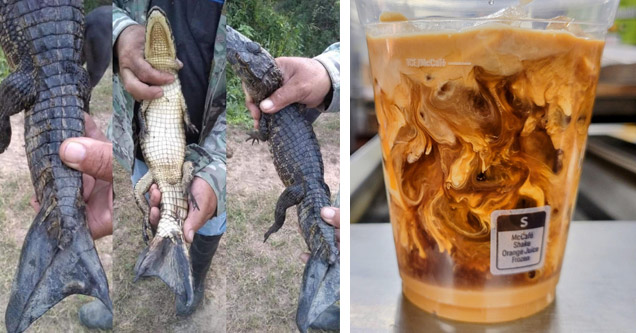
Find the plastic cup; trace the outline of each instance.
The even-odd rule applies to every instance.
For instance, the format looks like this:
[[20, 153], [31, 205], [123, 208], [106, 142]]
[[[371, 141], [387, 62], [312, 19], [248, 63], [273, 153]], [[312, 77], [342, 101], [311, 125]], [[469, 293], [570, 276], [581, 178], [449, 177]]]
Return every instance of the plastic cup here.
[[580, 171], [594, 99], [605, 35], [617, 8], [618, 1], [534, 1], [523, 4], [511, 1], [366, 1], [356, 1], [360, 20], [365, 25], [383, 159], [383, 166], [397, 256], [404, 294], [415, 305], [441, 317], [470, 322], [503, 322], [528, 316], [543, 309], [554, 300], [580, 175]]

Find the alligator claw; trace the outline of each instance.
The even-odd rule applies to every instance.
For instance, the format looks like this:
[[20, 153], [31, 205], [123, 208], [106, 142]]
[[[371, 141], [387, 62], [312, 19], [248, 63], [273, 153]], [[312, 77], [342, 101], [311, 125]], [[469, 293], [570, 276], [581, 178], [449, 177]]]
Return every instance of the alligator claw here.
[[143, 222], [142, 225], [142, 234], [145, 245], [148, 245], [150, 240], [149, 234], [152, 234], [154, 237], [154, 231], [149, 221], [149, 216], [144, 216]]
[[198, 134], [199, 132], [197, 128], [194, 124], [190, 123], [191, 124], [187, 124], [187, 130], [192, 133]]
[[260, 143], [260, 141], [258, 137], [252, 136], [250, 133], [250, 136], [244, 141], [247, 142], [251, 140], [252, 140], [252, 143], [250, 144], [254, 145], [255, 141], [256, 143]]

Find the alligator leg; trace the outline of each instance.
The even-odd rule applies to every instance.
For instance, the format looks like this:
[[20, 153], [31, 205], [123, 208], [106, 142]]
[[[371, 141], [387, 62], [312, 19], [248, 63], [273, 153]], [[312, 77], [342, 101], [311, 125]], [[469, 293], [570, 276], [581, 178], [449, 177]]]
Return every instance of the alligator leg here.
[[302, 183], [297, 183], [290, 186], [285, 189], [278, 199], [275, 211], [275, 222], [269, 229], [266, 233], [264, 237], [264, 242], [266, 242], [269, 236], [273, 233], [279, 230], [283, 225], [285, 220], [285, 216], [287, 208], [297, 205], [303, 198], [305, 194], [305, 189]]
[[142, 230], [143, 238], [146, 244], [150, 240], [148, 231], [153, 232], [149, 221], [149, 205], [144, 195], [144, 194], [148, 192], [154, 180], [153, 179], [152, 174], [149, 170], [145, 175], [140, 178], [140, 179], [134, 187], [134, 195], [137, 206], [141, 209], [143, 213]]
[[0, 84], [0, 153], [4, 152], [10, 143], [11, 137], [11, 130], [9, 117], [20, 112], [21, 110], [29, 108], [34, 102], [36, 94], [35, 87], [32, 85], [33, 81], [22, 71], [16, 71], [3, 80]]
[[191, 121], [189, 117], [189, 115], [187, 111], [187, 107], [184, 96], [180, 94], [180, 102], [183, 114], [183, 120], [187, 130], [193, 133], [198, 133], [198, 129], [196, 127]]
[[143, 109], [140, 109], [139, 112], [138, 122], [139, 124], [139, 135], [142, 140], [145, 138], [148, 133], [147, 130], [146, 122], [145, 117], [145, 112], [148, 108], [149, 107], [149, 103], [146, 103], [142, 104]]
[[184, 189], [184, 193], [188, 193], [188, 200], [191, 205], [197, 210], [199, 210], [199, 207], [194, 197], [191, 192], [192, 182], [194, 175], [194, 165], [192, 161], [185, 161], [182, 167], [182, 184]]
[[252, 144], [256, 143], [254, 142], [267, 141], [269, 138], [269, 116], [261, 112], [261, 117], [259, 123], [259, 127], [258, 131], [254, 130], [248, 133], [249, 136], [246, 142], [252, 140]]

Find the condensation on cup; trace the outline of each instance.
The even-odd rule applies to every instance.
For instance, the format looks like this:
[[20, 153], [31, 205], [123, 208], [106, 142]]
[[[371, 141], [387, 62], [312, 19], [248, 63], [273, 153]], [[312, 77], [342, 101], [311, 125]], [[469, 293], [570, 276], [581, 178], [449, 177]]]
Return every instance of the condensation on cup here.
[[580, 175], [580, 168], [590, 122], [606, 32], [613, 20], [618, 1], [537, 1], [386, 1], [357, 1], [359, 17], [365, 25], [383, 158], [384, 173], [398, 262], [405, 296], [418, 307], [445, 318], [474, 322], [500, 322], [526, 317], [543, 309], [554, 300]]

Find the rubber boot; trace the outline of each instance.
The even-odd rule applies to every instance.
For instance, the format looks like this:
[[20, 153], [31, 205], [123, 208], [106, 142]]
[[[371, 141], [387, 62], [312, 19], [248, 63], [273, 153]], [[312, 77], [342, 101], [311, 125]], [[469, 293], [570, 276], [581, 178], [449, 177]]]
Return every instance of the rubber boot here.
[[194, 299], [191, 306], [189, 308], [182, 302], [180, 297], [176, 297], [176, 307], [177, 315], [182, 316], [189, 316], [196, 310], [204, 298], [205, 284], [205, 279], [210, 267], [212, 259], [216, 251], [222, 235], [207, 236], [196, 234], [195, 235], [189, 251], [192, 269], [194, 289]]
[[90, 329], [101, 329], [103, 330], [112, 329], [113, 325], [113, 315], [107, 307], [99, 300], [95, 300], [83, 305], [80, 309], [78, 315], [79, 315], [79, 319], [82, 325]]

